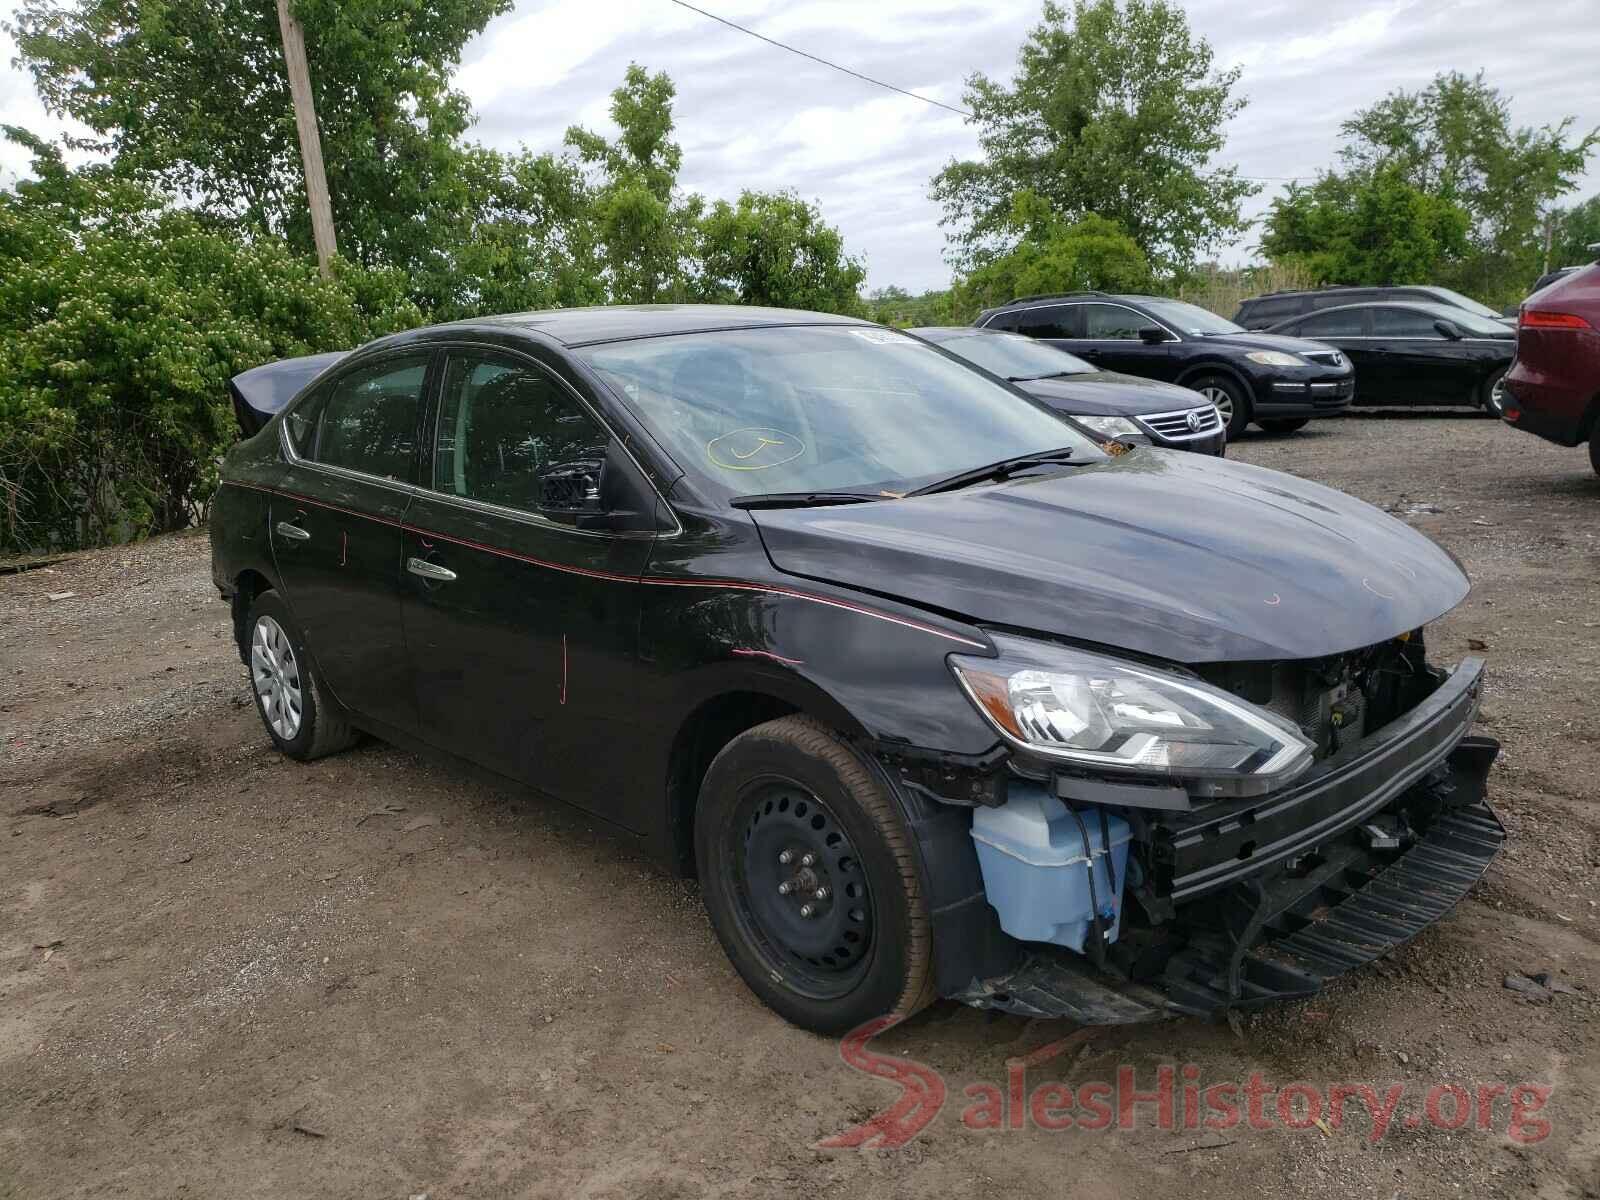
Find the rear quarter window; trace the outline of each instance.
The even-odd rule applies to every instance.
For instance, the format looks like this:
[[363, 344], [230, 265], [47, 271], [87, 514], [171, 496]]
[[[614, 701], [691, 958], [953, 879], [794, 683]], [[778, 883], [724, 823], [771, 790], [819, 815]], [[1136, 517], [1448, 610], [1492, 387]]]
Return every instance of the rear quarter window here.
[[1254, 301], [1247, 301], [1242, 305], [1237, 322], [1242, 324], [1247, 320], [1259, 325], [1274, 324], [1297, 315], [1305, 310], [1301, 301], [1295, 298], [1284, 298]]

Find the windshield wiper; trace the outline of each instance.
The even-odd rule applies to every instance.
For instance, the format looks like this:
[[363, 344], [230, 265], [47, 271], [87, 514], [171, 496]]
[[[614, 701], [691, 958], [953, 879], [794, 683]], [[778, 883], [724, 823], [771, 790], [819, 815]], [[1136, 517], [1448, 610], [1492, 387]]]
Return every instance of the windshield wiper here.
[[954, 490], [979, 482], [1004, 480], [1019, 471], [1042, 465], [1083, 465], [1071, 462], [1073, 450], [1069, 447], [1006, 459], [956, 474], [906, 493], [909, 497], [925, 495]]
[[729, 502], [733, 507], [745, 510], [816, 507], [872, 502], [893, 497], [885, 495], [850, 492], [813, 491], [809, 492], [783, 492], [745, 495], [734, 497]]
[[1089, 372], [1070, 370], [1064, 370], [1045, 374], [1026, 376], [1006, 376], [1007, 380], [1011, 382], [1026, 382], [1065, 377]]

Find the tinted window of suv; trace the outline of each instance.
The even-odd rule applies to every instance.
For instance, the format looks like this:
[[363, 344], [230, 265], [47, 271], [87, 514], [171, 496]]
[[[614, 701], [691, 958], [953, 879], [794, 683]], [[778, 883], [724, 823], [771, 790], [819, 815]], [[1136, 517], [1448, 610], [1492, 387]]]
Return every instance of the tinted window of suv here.
[[1014, 314], [1017, 322], [1009, 327], [1027, 336], [1039, 338], [1073, 338], [1082, 336], [1074, 330], [1077, 323], [1075, 306], [1065, 305], [1051, 305]]
[[1084, 338], [1107, 340], [1137, 340], [1140, 328], [1153, 324], [1151, 320], [1130, 309], [1117, 305], [1096, 303], [1082, 305]]
[[344, 374], [327, 390], [318, 422], [315, 445], [309, 457], [318, 462], [400, 481], [410, 479], [417, 421], [429, 354], [424, 352], [384, 360]]
[[1296, 298], [1280, 298], [1248, 302], [1242, 307], [1236, 321], [1241, 324], [1247, 321], [1262, 325], [1273, 324], [1305, 311], [1303, 306]]

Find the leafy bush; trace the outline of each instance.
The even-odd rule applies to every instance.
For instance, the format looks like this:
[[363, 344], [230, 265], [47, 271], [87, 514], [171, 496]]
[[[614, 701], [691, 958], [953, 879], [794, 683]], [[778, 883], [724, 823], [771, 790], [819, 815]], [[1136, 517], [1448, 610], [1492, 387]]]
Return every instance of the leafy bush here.
[[332, 280], [318, 277], [313, 263], [272, 238], [249, 239], [191, 212], [171, 209], [159, 194], [101, 168], [69, 172], [49, 149], [35, 144], [37, 180], [0, 195], [0, 551], [78, 547], [184, 527], [200, 516], [215, 486], [217, 457], [236, 433], [225, 387], [231, 375], [273, 359], [357, 345], [371, 337], [421, 322], [398, 277], [341, 265]]
[[1019, 239], [1011, 251], [986, 261], [957, 282], [953, 290], [952, 314], [962, 321], [970, 320], [983, 308], [1007, 302], [1021, 296], [1089, 289], [1113, 291], [1145, 291], [1152, 283], [1151, 267], [1144, 253], [1118, 223], [1092, 213], [1070, 222], [1063, 218], [1042, 198], [1025, 190], [1014, 198], [1008, 226]]

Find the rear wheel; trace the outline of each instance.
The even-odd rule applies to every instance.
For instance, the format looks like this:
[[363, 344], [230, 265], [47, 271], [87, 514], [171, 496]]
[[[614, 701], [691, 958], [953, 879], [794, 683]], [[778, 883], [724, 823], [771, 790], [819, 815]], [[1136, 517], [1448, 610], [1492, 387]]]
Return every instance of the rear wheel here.
[[1243, 388], [1231, 377], [1219, 374], [1209, 374], [1188, 382], [1187, 386], [1200, 393], [1215, 406], [1231, 440], [1236, 439], [1244, 430], [1252, 418], [1252, 405]]
[[1589, 455], [1592, 467], [1597, 474], [1600, 474], [1600, 437], [1592, 436], [1589, 442]]
[[1309, 422], [1310, 418], [1297, 418], [1295, 419], [1274, 419], [1262, 420], [1258, 422], [1261, 428], [1271, 433], [1280, 434], [1294, 432], [1306, 426]]
[[819, 1033], [838, 1034], [882, 1015], [908, 1016], [934, 999], [931, 954], [931, 920], [910, 835], [894, 801], [858, 756], [825, 727], [796, 715], [772, 721], [740, 734], [719, 753], [706, 774], [695, 817], [695, 848], [703, 898], [714, 929], [735, 968], [760, 999], [791, 1022]]
[[330, 701], [313, 669], [302, 638], [290, 612], [275, 592], [267, 590], [255, 598], [246, 620], [246, 650], [250, 679], [258, 713], [278, 750], [293, 758], [306, 761], [345, 749], [355, 741], [355, 735], [337, 707]]
[[1504, 414], [1505, 399], [1504, 380], [1509, 368], [1500, 368], [1485, 381], [1480, 390], [1480, 403], [1484, 410], [1496, 418], [1502, 418]]

